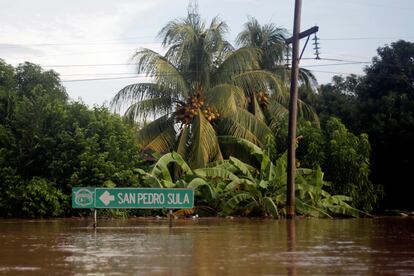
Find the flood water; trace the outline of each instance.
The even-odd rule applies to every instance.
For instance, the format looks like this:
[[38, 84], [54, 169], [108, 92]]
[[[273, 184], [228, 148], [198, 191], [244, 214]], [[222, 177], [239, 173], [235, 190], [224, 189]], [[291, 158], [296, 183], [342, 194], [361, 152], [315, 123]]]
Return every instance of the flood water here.
[[174, 220], [173, 228], [169, 229], [167, 220], [145, 219], [114, 220], [100, 221], [97, 230], [91, 229], [91, 221], [84, 219], [44, 220], [0, 220], [0, 274], [19, 275], [81, 274], [106, 275], [300, 275], [414, 275], [414, 217], [402, 218], [354, 219], [299, 219], [291, 221], [281, 220], [223, 219]]

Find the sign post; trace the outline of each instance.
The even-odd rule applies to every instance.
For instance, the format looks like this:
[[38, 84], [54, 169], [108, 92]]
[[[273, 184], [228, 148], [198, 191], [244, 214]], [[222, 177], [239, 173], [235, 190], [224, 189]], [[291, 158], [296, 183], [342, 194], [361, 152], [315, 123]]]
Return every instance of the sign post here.
[[106, 188], [84, 187], [76, 187], [72, 189], [72, 208], [83, 208], [94, 209], [94, 227], [96, 227], [96, 209], [115, 209], [169, 209], [170, 227], [171, 225], [172, 209], [188, 209], [194, 207], [194, 189], [172, 188]]

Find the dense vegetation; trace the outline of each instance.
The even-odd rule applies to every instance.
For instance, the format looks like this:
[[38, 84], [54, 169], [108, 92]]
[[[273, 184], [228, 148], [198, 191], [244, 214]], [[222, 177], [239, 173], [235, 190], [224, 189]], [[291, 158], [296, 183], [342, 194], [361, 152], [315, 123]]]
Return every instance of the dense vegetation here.
[[362, 77], [352, 76], [346, 78], [334, 77], [333, 83], [321, 86], [320, 95], [315, 99], [314, 103], [321, 117], [334, 116], [341, 118], [346, 125], [355, 133], [367, 133], [372, 147], [372, 155], [371, 159], [372, 169], [371, 179], [374, 183], [383, 185], [385, 189], [384, 207], [413, 209], [413, 203], [411, 196], [413, 189], [410, 183], [411, 175], [410, 170], [413, 166], [414, 140], [414, 43], [399, 41], [378, 49], [378, 56], [373, 59], [372, 64], [365, 69], [366, 75]]
[[0, 216], [18, 216], [27, 217], [50, 216], [60, 216], [69, 213], [69, 197], [72, 186], [100, 186], [109, 181], [113, 182], [117, 185], [131, 185], [137, 182], [133, 169], [140, 165], [141, 159], [132, 132], [118, 116], [113, 115], [103, 107], [90, 110], [81, 103], [69, 102], [64, 88], [60, 85], [58, 76], [53, 71], [43, 71], [39, 66], [27, 63], [14, 68], [0, 60], [0, 209]]
[[[227, 24], [216, 17], [207, 27], [196, 10], [190, 8], [187, 17], [169, 22], [161, 31], [160, 35], [167, 50], [165, 56], [145, 48], [135, 54], [138, 72], [147, 74], [154, 81], [129, 85], [117, 93], [112, 102], [114, 109], [129, 105], [123, 120], [103, 107], [89, 109], [81, 103], [70, 101], [56, 74], [29, 63], [22, 64], [15, 68], [0, 60], [0, 217], [36, 217], [71, 215], [69, 196], [73, 186], [111, 186], [189, 187], [196, 190], [196, 209], [187, 211], [210, 215], [239, 215], [279, 217], [284, 214], [286, 190], [286, 168], [287, 114], [289, 75], [282, 58], [289, 49], [283, 44], [286, 31], [271, 24], [262, 26], [251, 17], [237, 39], [239, 48], [232, 46], [225, 38]], [[412, 207], [408, 201], [395, 201], [397, 193], [408, 200], [409, 189], [403, 180], [408, 174], [412, 162], [413, 120], [413, 59], [414, 45], [401, 41], [379, 49], [379, 55], [366, 70], [367, 76], [334, 77], [332, 84], [324, 85], [317, 89], [314, 77], [309, 71], [301, 70], [301, 95], [297, 144], [297, 213], [310, 216], [357, 215], [377, 209], [385, 191], [388, 206]], [[405, 194], [399, 194], [401, 188], [405, 188]]]

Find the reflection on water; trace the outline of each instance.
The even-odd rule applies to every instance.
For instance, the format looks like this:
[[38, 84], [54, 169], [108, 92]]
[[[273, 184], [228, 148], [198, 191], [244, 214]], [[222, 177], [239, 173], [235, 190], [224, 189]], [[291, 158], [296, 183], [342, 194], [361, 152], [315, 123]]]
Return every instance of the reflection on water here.
[[360, 219], [326, 220], [316, 219], [294, 220], [218, 220], [214, 219], [186, 220], [175, 220], [173, 229], [169, 229], [167, 220], [132, 219], [124, 221], [101, 221], [97, 230], [90, 228], [91, 221], [83, 220], [52, 220], [38, 221], [16, 220], [0, 220], [0, 274], [36, 275], [59, 274], [94, 274], [117, 275], [122, 274], [145, 275], [339, 275], [393, 274], [414, 275], [414, 218], [384, 218], [382, 219]]
[[288, 269], [288, 275], [291, 276], [295, 276], [297, 275], [296, 250], [296, 220], [292, 219], [293, 220], [287, 220], [286, 222], [287, 236], [287, 250], [290, 256], [289, 263], [287, 267]]

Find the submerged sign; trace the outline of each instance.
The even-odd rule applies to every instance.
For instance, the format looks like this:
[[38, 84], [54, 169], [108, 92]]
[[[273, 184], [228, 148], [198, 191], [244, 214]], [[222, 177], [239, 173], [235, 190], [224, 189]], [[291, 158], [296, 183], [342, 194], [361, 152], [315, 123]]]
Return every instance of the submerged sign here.
[[72, 188], [72, 207], [75, 208], [95, 208], [94, 201], [95, 203], [94, 198], [95, 188], [89, 187], [79, 187], [75, 188]]
[[191, 189], [181, 189], [177, 188], [173, 189], [161, 188], [73, 188], [72, 193], [72, 208], [146, 208], [155, 209], [159, 208], [172, 209], [178, 209], [193, 208], [194, 204], [194, 191]]

